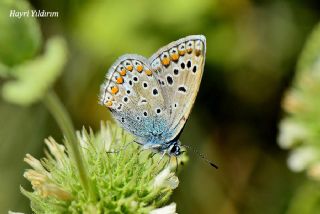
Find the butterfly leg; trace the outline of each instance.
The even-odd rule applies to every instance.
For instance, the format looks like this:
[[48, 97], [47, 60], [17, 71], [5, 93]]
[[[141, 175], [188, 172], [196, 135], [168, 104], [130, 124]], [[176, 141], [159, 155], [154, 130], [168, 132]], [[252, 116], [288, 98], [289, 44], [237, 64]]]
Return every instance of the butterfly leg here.
[[169, 156], [168, 158], [164, 164], [160, 164], [160, 163], [164, 158], [164, 157], [163, 153], [159, 161], [158, 162], [157, 166], [159, 169], [161, 171], [165, 169], [169, 166], [170, 168], [170, 160], [171, 160]]
[[160, 147], [162, 145], [154, 144], [145, 144], [144, 146], [143, 144], [143, 148], [142, 146], [139, 152], [138, 153], [139, 156], [143, 151], [146, 151], [150, 149], [156, 149]]
[[[175, 161], [175, 174], [177, 174], [178, 170], [178, 164], [179, 164], [177, 156], [174, 156], [174, 160], [172, 160], [172, 157], [171, 159], [172, 155], [171, 157], [170, 155], [168, 161], [166, 165], [170, 165], [171, 161], [171, 160], [174, 161]], [[174, 168], [169, 167], [172, 169]]]
[[177, 174], [178, 170], [178, 163], [179, 165], [177, 156], [175, 156], [176, 167], [175, 170], [175, 174]]
[[[170, 166], [171, 158], [172, 157], [168, 156], [168, 160], [167, 161], [163, 166], [163, 168], [171, 167]], [[170, 171], [171, 171], [171, 170], [170, 169]]]
[[162, 155], [158, 162], [158, 166], [160, 163], [163, 159], [166, 153], [166, 151], [163, 151]]
[[150, 143], [148, 144], [143, 145], [143, 146], [140, 151], [140, 152], [150, 149], [156, 149], [162, 146], [159, 144], [152, 144]]
[[107, 153], [118, 153], [123, 150], [127, 149], [127, 148], [129, 145], [130, 144], [134, 142], [135, 141], [131, 141], [127, 143], [119, 149], [115, 151], [107, 151]]

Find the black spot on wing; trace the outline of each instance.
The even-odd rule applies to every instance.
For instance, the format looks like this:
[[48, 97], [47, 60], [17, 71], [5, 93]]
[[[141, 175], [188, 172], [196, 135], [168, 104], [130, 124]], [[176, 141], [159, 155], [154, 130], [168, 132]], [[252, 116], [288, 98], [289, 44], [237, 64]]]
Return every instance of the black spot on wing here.
[[196, 73], [197, 69], [197, 67], [198, 66], [194, 65], [192, 71], [194, 73]]
[[178, 91], [185, 93], [186, 93], [187, 90], [186, 89], [184, 86], [179, 86], [178, 89]]
[[187, 63], [187, 68], [191, 68], [191, 61], [189, 59]]
[[169, 85], [172, 85], [173, 83], [173, 78], [171, 76], [167, 76], [167, 81]]

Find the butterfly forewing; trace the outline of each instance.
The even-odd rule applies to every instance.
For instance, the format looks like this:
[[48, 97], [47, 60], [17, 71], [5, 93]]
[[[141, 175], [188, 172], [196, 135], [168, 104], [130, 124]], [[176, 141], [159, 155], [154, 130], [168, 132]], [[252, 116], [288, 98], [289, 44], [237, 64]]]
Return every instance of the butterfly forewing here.
[[168, 126], [166, 131], [168, 134], [168, 141], [173, 139], [179, 134], [185, 123], [190, 113], [196, 98], [199, 88], [203, 72], [206, 49], [206, 41], [204, 36], [197, 35], [195, 36], [189, 36], [169, 44], [161, 49], [149, 59], [152, 69], [155, 70], [155, 75], [161, 88], [161, 90], [165, 98], [165, 104], [169, 114]]
[[137, 55], [125, 55], [120, 57], [109, 70], [107, 74], [106, 80], [101, 89], [101, 103], [107, 106], [111, 111], [116, 120], [127, 130], [146, 141], [150, 135], [162, 133], [167, 126], [166, 122], [169, 115], [166, 111], [163, 95], [152, 70], [148, 62], [144, 57]]

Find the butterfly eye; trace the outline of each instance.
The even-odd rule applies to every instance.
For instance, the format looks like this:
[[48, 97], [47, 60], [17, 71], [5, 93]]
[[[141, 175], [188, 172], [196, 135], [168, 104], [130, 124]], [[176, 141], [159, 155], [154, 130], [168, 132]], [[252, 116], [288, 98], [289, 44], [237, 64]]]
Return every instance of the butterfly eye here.
[[176, 48], [172, 48], [169, 52], [171, 60], [176, 61], [179, 59], [178, 49]]
[[186, 50], [185, 43], [181, 43], [178, 47], [178, 52], [180, 56], [183, 56], [185, 54]]
[[161, 62], [164, 66], [168, 66], [170, 63], [169, 53], [167, 52], [162, 52], [164, 53], [160, 56]]
[[187, 53], [190, 53], [188, 54], [192, 53], [192, 51], [194, 48], [194, 42], [193, 41], [189, 41], [190, 42], [187, 42], [186, 47]]

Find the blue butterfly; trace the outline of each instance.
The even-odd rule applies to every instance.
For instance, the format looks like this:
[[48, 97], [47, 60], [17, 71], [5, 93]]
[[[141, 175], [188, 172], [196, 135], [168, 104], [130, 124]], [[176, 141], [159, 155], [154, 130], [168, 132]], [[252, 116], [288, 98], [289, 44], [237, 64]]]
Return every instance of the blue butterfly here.
[[120, 124], [125, 129], [136, 137], [135, 141], [143, 146], [144, 149], [152, 149], [160, 153], [172, 156], [179, 156], [182, 152], [179, 137], [187, 120], [195, 101], [199, 88], [202, 77], [205, 62], [206, 46], [206, 38], [202, 35], [191, 35], [173, 42], [161, 48], [148, 59], [142, 56], [134, 54], [127, 54], [122, 56], [112, 65], [107, 74], [106, 79], [101, 88], [100, 102], [109, 108], [113, 116]]

